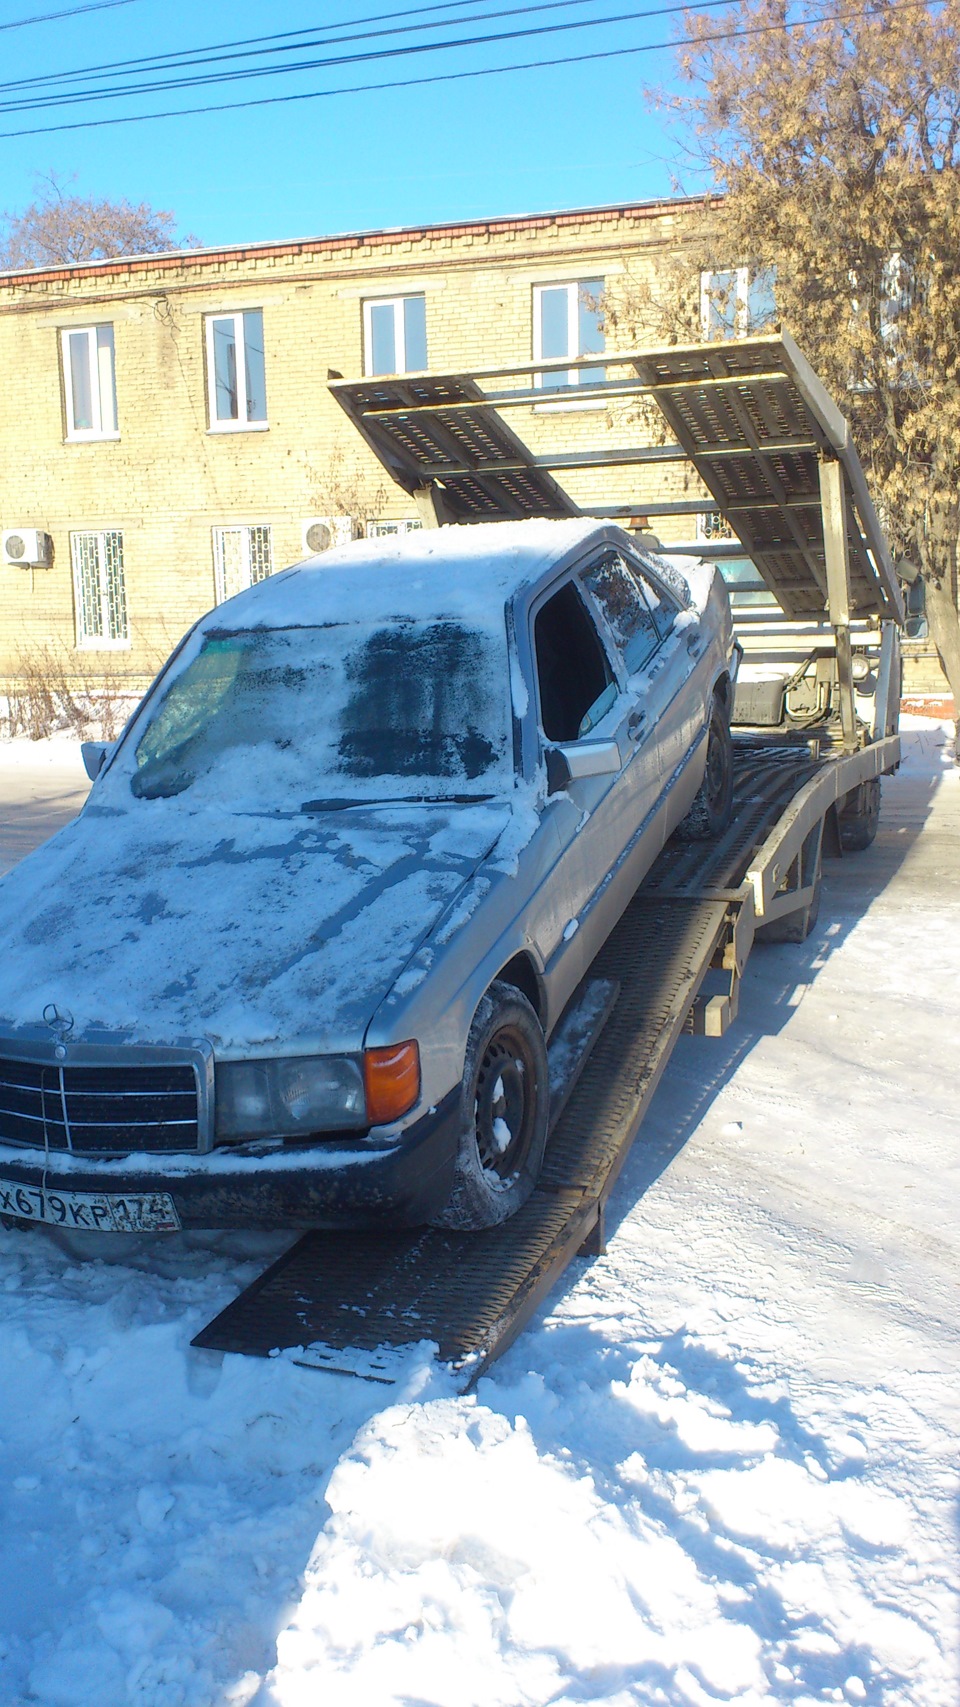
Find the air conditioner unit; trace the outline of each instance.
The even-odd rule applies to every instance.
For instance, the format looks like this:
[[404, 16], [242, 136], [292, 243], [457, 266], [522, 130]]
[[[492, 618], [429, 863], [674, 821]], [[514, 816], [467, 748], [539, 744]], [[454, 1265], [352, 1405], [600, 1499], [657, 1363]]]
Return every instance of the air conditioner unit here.
[[38, 566], [49, 567], [52, 561], [53, 549], [51, 536], [42, 530], [30, 528], [16, 528], [3, 531], [0, 535], [0, 552], [5, 563], [25, 567]]
[[356, 537], [356, 526], [353, 518], [349, 516], [328, 516], [312, 518], [302, 524], [302, 542], [305, 553], [312, 555], [320, 553], [333, 547], [348, 543]]

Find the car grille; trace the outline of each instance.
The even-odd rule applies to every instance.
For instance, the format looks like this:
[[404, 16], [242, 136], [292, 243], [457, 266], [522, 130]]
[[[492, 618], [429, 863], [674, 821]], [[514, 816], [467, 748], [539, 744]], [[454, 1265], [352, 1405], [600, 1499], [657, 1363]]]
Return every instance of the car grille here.
[[197, 1150], [200, 1142], [198, 1083], [194, 1067], [188, 1063], [73, 1066], [0, 1057], [0, 1142], [96, 1155]]

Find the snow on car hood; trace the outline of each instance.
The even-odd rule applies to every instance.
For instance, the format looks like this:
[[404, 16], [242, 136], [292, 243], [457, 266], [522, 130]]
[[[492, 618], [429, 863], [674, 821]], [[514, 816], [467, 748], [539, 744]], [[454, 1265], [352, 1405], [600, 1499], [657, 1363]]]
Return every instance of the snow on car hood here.
[[219, 1053], [306, 1042], [315, 1047], [360, 1047], [367, 1023], [405, 964], [511, 821], [509, 803], [367, 807], [313, 816], [234, 814], [205, 807], [185, 811], [183, 799], [158, 799], [121, 813], [91, 801], [80, 817], [0, 881], [0, 1030], [42, 1027], [43, 1008], [51, 1002], [74, 1017], [74, 1039], [101, 1030], [157, 1045], [206, 1035]]

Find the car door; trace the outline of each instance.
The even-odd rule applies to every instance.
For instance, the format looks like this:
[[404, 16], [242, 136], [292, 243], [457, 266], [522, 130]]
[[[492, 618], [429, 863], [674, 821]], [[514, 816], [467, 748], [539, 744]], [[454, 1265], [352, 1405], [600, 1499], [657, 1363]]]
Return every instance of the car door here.
[[582, 742], [604, 740], [614, 743], [620, 758], [613, 773], [575, 779], [546, 801], [544, 816], [557, 838], [557, 861], [540, 898], [538, 933], [552, 1007], [566, 1000], [609, 929], [590, 905], [606, 884], [646, 812], [646, 802], [654, 803], [659, 783], [655, 755], [652, 763], [639, 738], [644, 724], [636, 695], [629, 690], [623, 663], [595, 608], [582, 571], [550, 589], [532, 615], [532, 648], [539, 729], [543, 746], [573, 748]]
[[656, 573], [655, 564], [622, 555], [618, 561], [637, 589], [638, 595], [647, 608], [658, 643], [640, 665], [643, 681], [638, 687], [647, 715], [647, 735], [656, 745], [661, 794], [668, 788], [705, 728], [703, 685], [697, 681], [705, 649], [696, 612], [683, 609], [677, 596]]

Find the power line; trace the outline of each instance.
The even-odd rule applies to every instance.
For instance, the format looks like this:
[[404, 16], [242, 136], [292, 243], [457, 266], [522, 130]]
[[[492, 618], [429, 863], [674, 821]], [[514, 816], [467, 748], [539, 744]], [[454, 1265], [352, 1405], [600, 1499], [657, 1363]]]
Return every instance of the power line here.
[[5, 31], [12, 30], [50, 21], [54, 21], [87, 13], [134, 3], [136, 0], [88, 0], [88, 3], [68, 9], [11, 21], [0, 24], [0, 30]]
[[[0, 140], [29, 136], [43, 136], [57, 133], [256, 108], [349, 95], [415, 88], [502, 75], [519, 71], [547, 69], [572, 64], [592, 63], [669, 50], [685, 45], [699, 46], [807, 27], [811, 20], [799, 19], [699, 36], [678, 37], [664, 42], [521, 62], [506, 66], [481, 68], [378, 83], [257, 98], [238, 102], [214, 103], [198, 107], [89, 120], [79, 120], [38, 130], [34, 126], [11, 132], [0, 132]], [[929, 10], [929, 0], [897, 0], [897, 4], [837, 14], [814, 21], [845, 23], [861, 18], [887, 16], [893, 11]], [[687, 5], [658, 9], [662, 14], [690, 9]]]
[[[367, 39], [363, 33], [336, 39], [328, 36], [331, 30], [397, 18], [408, 18], [419, 12], [458, 9], [478, 0], [447, 0], [447, 4], [344, 20], [313, 28], [322, 30], [328, 37], [326, 41], [318, 37], [293, 46], [259, 45], [291, 42], [294, 37], [311, 35], [307, 29], [220, 43], [141, 58], [80, 67], [73, 70], [41, 74], [0, 84], [0, 89], [97, 79], [116, 69], [135, 76], [151, 68], [176, 70], [232, 58], [250, 58], [287, 51], [300, 52], [312, 46], [332, 45], [338, 40], [348, 41]], [[549, 11], [576, 5], [598, 4], [600, 0], [540, 0], [539, 4], [519, 6], [466, 18], [435, 20], [369, 32], [372, 37], [408, 33], [433, 28], [453, 28], [463, 22], [484, 22], [526, 13]], [[704, 0], [708, 5], [727, 4], [730, 0]]]
[[[65, 91], [24, 101], [0, 101], [0, 112], [39, 111], [51, 106], [61, 106], [124, 98], [132, 94], [163, 93], [170, 90], [204, 87], [218, 84], [320, 69], [324, 70], [508, 41], [532, 38], [637, 21], [684, 11], [688, 8], [683, 3], [651, 10], [622, 12], [601, 17], [531, 26], [490, 35], [472, 35], [451, 40], [412, 44], [266, 67], [253, 67], [186, 78], [172, 78], [152, 84], [129, 85], [88, 91]], [[516, 8], [517, 14], [544, 9], [537, 6]], [[337, 40], [347, 42], [355, 38], [347, 36]], [[708, 0], [712, 5], [720, 4], [723, 0]]]

